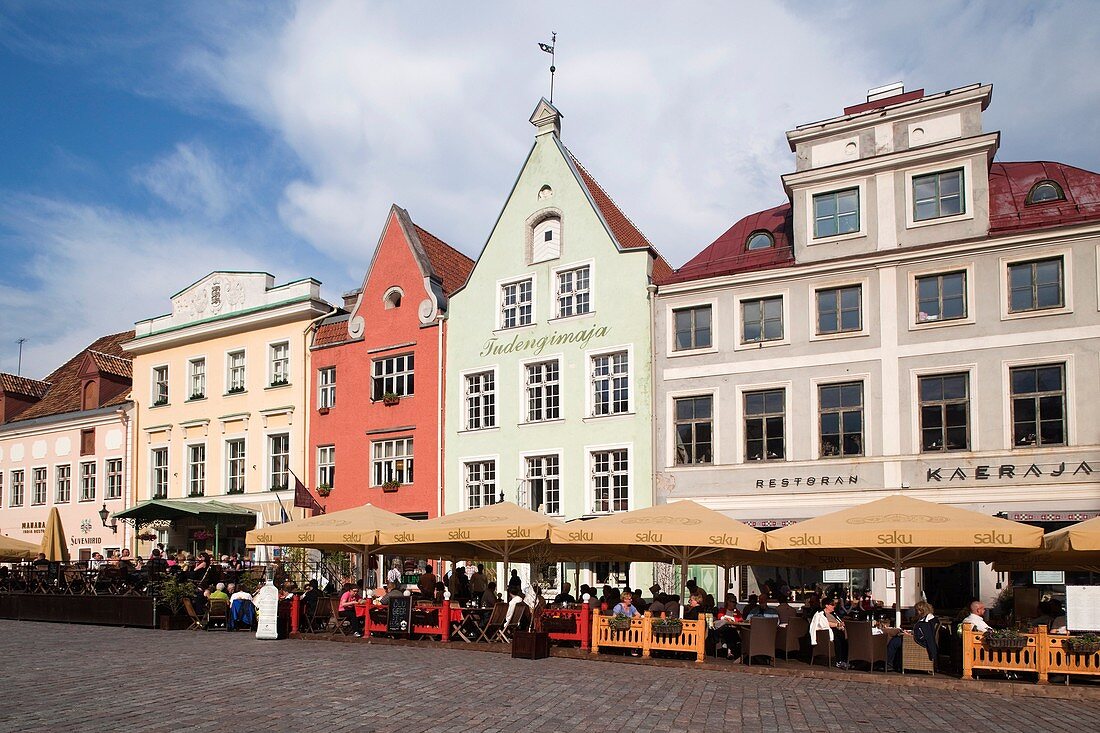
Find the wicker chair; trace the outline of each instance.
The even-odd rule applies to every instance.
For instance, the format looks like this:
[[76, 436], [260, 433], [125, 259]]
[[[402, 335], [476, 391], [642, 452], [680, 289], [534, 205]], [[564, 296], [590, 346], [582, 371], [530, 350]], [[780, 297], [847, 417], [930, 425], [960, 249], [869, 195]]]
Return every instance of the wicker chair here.
[[834, 642], [830, 638], [828, 630], [823, 629], [819, 629], [816, 633], [817, 644], [812, 645], [811, 656], [811, 667], [815, 659], [822, 658], [826, 659], [826, 666], [832, 667], [835, 654]]
[[751, 619], [749, 629], [742, 632], [742, 658], [751, 666], [753, 657], [764, 656], [768, 658], [774, 667], [778, 624], [778, 618], [771, 618], [755, 617]]
[[907, 670], [913, 670], [927, 672], [935, 676], [935, 662], [929, 659], [927, 650], [918, 643], [911, 635], [905, 634], [902, 641], [902, 675]]
[[808, 623], [804, 618], [791, 617], [785, 626], [780, 627], [777, 633], [775, 647], [777, 652], [783, 652], [785, 660], [789, 660], [790, 652], [800, 653], [802, 649], [802, 644], [808, 637]]
[[848, 663], [863, 662], [868, 663], [868, 671], [874, 671], [875, 663], [882, 663], [885, 669], [887, 650], [887, 636], [883, 634], [874, 635], [871, 622], [849, 621], [844, 624], [848, 643]]

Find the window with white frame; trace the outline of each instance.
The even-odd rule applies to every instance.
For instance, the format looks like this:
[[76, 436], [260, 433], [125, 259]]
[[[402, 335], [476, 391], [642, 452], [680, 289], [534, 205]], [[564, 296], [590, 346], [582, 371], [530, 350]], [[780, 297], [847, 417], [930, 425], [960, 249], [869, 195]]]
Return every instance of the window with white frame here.
[[674, 399], [674, 421], [676, 441], [676, 457], [675, 461], [677, 465], [693, 465], [710, 464], [713, 460], [713, 398], [710, 394], [678, 398]]
[[466, 429], [473, 430], [496, 427], [495, 382], [495, 373], [491, 370], [465, 375]]
[[46, 467], [32, 469], [32, 492], [31, 505], [44, 505], [47, 500], [47, 491], [48, 475]]
[[525, 386], [527, 405], [527, 422], [535, 422], [560, 418], [560, 365], [557, 359], [525, 365]]
[[963, 191], [963, 169], [956, 169], [950, 171], [938, 172], [924, 175], [914, 176], [912, 180], [913, 221], [925, 221], [965, 213], [965, 199]]
[[151, 397], [154, 406], [158, 406], [168, 404], [169, 396], [169, 369], [167, 365], [163, 365], [153, 368], [152, 393]]
[[591, 456], [593, 495], [594, 501], [593, 512], [598, 513], [629, 511], [629, 455], [626, 449], [613, 450], [593, 452]]
[[203, 399], [206, 395], [206, 362], [205, 358], [198, 358], [189, 360], [189, 399]]
[[862, 285], [853, 285], [842, 287], [816, 290], [817, 310], [817, 334], [822, 335], [862, 331]]
[[944, 452], [970, 449], [969, 434], [969, 408], [968, 377], [966, 373], [919, 376], [918, 383], [921, 437], [921, 452]]
[[168, 495], [169, 473], [169, 451], [167, 447], [159, 447], [151, 449], [151, 465], [152, 469], [151, 482], [151, 499], [166, 499]]
[[1065, 364], [1049, 364], [1044, 365], [1018, 367], [1010, 369], [1013, 431], [1013, 445], [1017, 447], [1067, 445], [1066, 397]]
[[286, 490], [289, 486], [289, 470], [290, 436], [286, 433], [268, 435], [268, 486], [270, 490]]
[[749, 391], [744, 393], [745, 460], [753, 461], [762, 460], [781, 460], [785, 458], [785, 389], [776, 389]]
[[226, 358], [227, 366], [227, 381], [226, 390], [228, 394], [237, 394], [246, 391], [246, 356], [244, 350], [236, 350], [228, 353]]
[[584, 266], [557, 272], [557, 317], [565, 317], [586, 314], [591, 311], [591, 291], [590, 266]]
[[710, 304], [676, 309], [673, 310], [674, 332], [674, 351], [681, 351], [710, 348], [712, 341], [712, 310]]
[[627, 350], [606, 354], [602, 354], [591, 357], [591, 380], [593, 393], [592, 414], [598, 416], [620, 414], [629, 412], [630, 406], [629, 356]]
[[235, 438], [226, 441], [226, 491], [230, 494], [237, 494], [244, 493], [246, 482], [246, 440], [242, 438]]
[[413, 440], [412, 437], [372, 442], [372, 486], [383, 486], [387, 484], [411, 484], [413, 480]]
[[530, 325], [533, 321], [533, 278], [527, 278], [522, 280], [502, 285], [500, 297], [500, 328], [504, 329]]
[[336, 398], [336, 366], [329, 366], [318, 369], [318, 407], [323, 409], [334, 407]]
[[58, 465], [55, 470], [55, 503], [68, 503], [71, 499], [71, 465]]
[[188, 496], [203, 496], [205, 492], [206, 464], [206, 444], [194, 444], [187, 447], [188, 457]]
[[525, 463], [525, 476], [528, 506], [532, 511], [543, 511], [548, 514], [557, 514], [561, 513], [560, 498], [560, 461], [557, 455], [527, 457]]
[[106, 486], [106, 499], [118, 499], [122, 498], [123, 486], [123, 461], [119, 458], [114, 459], [107, 459], [105, 462]]
[[80, 501], [93, 501], [96, 497], [96, 472], [97, 466], [95, 462], [80, 463], [81, 477], [80, 475], [81, 484]]
[[926, 323], [967, 318], [966, 271], [958, 271], [917, 276], [915, 280], [917, 307], [916, 319], [918, 323]]
[[860, 228], [859, 195], [858, 187], [844, 190], [813, 195], [814, 221], [814, 238], [822, 238], [858, 232]]
[[820, 452], [822, 457], [857, 456], [864, 455], [863, 382], [851, 382], [839, 384], [819, 385]]
[[1060, 308], [1065, 305], [1064, 274], [1063, 258], [1059, 256], [1039, 260], [1012, 263], [1008, 266], [1009, 284], [1009, 311], [1015, 313]]
[[10, 476], [9, 506], [14, 507], [21, 507], [24, 502], [25, 480], [25, 471], [20, 469], [11, 471]]
[[769, 341], [780, 340], [784, 339], [783, 306], [783, 300], [781, 296], [746, 300], [741, 301], [742, 321], [742, 343], [760, 343]]
[[335, 472], [335, 446], [331, 445], [319, 446], [317, 450], [317, 486], [330, 489], [334, 486]]
[[279, 386], [289, 384], [289, 342], [272, 343], [269, 348], [270, 362], [269, 368], [270, 372], [270, 386]]
[[468, 462], [464, 464], [467, 509], [473, 509], [497, 503], [496, 480], [496, 463], [492, 460]]
[[374, 360], [372, 368], [372, 400], [377, 401], [382, 401], [389, 395], [400, 397], [412, 396], [414, 392], [414, 354], [405, 354], [397, 356]]

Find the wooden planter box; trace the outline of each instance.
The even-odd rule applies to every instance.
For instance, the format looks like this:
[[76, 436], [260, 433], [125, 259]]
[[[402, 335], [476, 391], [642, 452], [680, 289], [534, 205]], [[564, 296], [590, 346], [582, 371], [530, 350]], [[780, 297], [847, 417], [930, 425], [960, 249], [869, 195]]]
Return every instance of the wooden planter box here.
[[1012, 651], [1022, 649], [1027, 646], [1028, 641], [1026, 636], [1022, 636], [1018, 638], [988, 638], [983, 639], [983, 643], [989, 650], [1006, 651]]
[[383, 404], [386, 406], [397, 406], [400, 402], [400, 397], [390, 397], [388, 398], [383, 398]]
[[1093, 654], [1100, 650], [1100, 643], [1095, 642], [1089, 643], [1074, 643], [1071, 638], [1062, 641], [1062, 648], [1071, 654], [1080, 655], [1088, 655]]
[[166, 614], [160, 614], [158, 618], [159, 629], [167, 631], [176, 630], [187, 630], [191, 625], [191, 619], [185, 614], [178, 615]]
[[632, 624], [630, 618], [612, 618], [608, 620], [607, 626], [608, 625], [609, 630], [621, 632], [630, 630]]
[[549, 657], [549, 634], [544, 632], [530, 632], [516, 631], [512, 643], [512, 658], [543, 659]]
[[654, 637], [661, 638], [675, 638], [680, 636], [683, 632], [683, 628], [682, 624], [674, 624], [663, 625], [654, 623], [651, 627], [651, 632]]

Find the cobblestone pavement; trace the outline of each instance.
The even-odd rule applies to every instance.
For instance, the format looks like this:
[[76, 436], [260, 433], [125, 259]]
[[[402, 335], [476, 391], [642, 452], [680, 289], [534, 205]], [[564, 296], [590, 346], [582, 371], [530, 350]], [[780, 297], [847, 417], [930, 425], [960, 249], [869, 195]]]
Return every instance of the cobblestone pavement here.
[[0, 657], [5, 661], [0, 683], [0, 731], [281, 731], [339, 733], [343, 731], [428, 732], [627, 731], [631, 733], [761, 731], [981, 731], [1042, 733], [1097, 730], [1100, 702], [1024, 698], [938, 689], [899, 688], [866, 682], [718, 672], [685, 668], [649, 667], [558, 658], [530, 662], [484, 652], [309, 641], [260, 642], [246, 633], [160, 631], [0, 621]]

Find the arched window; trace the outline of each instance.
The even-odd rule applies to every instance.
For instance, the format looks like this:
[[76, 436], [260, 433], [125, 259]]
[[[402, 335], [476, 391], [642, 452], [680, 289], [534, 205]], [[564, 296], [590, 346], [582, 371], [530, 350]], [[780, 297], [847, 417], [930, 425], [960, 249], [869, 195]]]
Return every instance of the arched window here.
[[1028, 205], [1055, 201], [1064, 200], [1065, 196], [1063, 190], [1059, 184], [1051, 180], [1043, 180], [1036, 183], [1029, 192], [1026, 201]]
[[384, 308], [387, 309], [400, 308], [403, 294], [400, 288], [394, 287], [387, 291], [383, 298]]
[[770, 233], [763, 231], [756, 231], [750, 235], [747, 241], [747, 250], [751, 251], [770, 248], [774, 245], [774, 239]]
[[561, 255], [561, 220], [556, 216], [549, 216], [538, 223], [533, 227], [532, 234], [531, 262], [535, 263], [556, 259]]
[[81, 409], [86, 410], [98, 407], [96, 397], [96, 387], [94, 379], [87, 379], [83, 385], [81, 397]]

